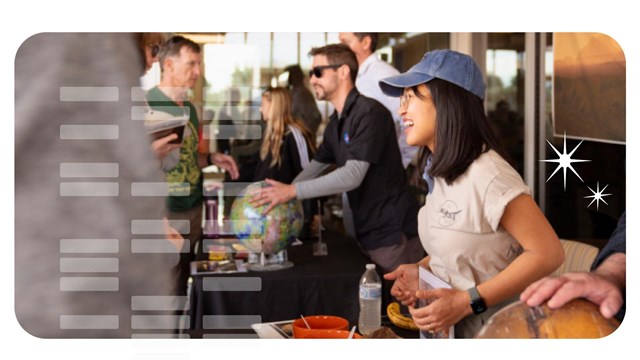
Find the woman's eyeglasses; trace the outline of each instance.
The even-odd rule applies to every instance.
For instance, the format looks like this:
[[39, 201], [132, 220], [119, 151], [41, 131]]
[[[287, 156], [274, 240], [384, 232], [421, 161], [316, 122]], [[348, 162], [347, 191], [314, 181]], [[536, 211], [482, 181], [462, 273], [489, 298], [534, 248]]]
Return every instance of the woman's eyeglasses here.
[[315, 76], [317, 78], [321, 78], [325, 69], [336, 69], [345, 64], [337, 64], [335, 65], [326, 65], [313, 67], [309, 72], [309, 77]]
[[412, 97], [413, 99], [413, 94], [409, 94], [409, 92], [408, 91], [404, 91], [400, 97], [400, 107], [402, 108], [407, 107], [410, 101]]

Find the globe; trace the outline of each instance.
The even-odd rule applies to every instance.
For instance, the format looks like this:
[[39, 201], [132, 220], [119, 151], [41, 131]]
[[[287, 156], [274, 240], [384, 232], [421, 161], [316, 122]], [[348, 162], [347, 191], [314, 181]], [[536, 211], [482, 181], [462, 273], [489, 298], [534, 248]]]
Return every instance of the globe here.
[[251, 184], [242, 190], [232, 205], [231, 212], [231, 230], [245, 247], [251, 252], [258, 253], [273, 254], [282, 251], [293, 242], [302, 230], [304, 217], [301, 203], [296, 199], [277, 205], [265, 215], [262, 214], [268, 205], [256, 207], [250, 203], [251, 196], [246, 195], [262, 188], [270, 186], [265, 181], [259, 181]]
[[511, 304], [498, 311], [486, 322], [475, 337], [479, 338], [599, 338], [607, 336], [614, 332], [620, 324], [615, 318], [609, 319], [604, 318], [600, 313], [598, 306], [584, 299], [574, 299], [558, 309], [551, 309], [545, 304], [535, 307], [529, 307], [520, 301]]

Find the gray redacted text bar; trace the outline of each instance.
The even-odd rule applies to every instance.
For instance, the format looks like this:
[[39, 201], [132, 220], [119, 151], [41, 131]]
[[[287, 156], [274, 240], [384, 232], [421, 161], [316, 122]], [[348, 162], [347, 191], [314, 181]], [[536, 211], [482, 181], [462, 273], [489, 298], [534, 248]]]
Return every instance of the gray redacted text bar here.
[[119, 272], [119, 258], [60, 258], [60, 272], [65, 273], [71, 272], [80, 273], [102, 273], [106, 272], [111, 273]]
[[187, 296], [132, 296], [131, 305], [132, 310], [137, 311], [171, 311], [175, 310], [188, 309], [190, 304], [189, 304]]
[[60, 196], [65, 197], [117, 197], [119, 194], [119, 184], [116, 182], [60, 182]]
[[169, 190], [167, 182], [133, 182], [131, 185], [131, 194], [134, 196], [139, 196], [164, 197], [169, 196]]
[[251, 328], [251, 324], [262, 323], [261, 315], [203, 315], [203, 329], [247, 329]]
[[119, 328], [119, 319], [117, 315], [61, 315], [59, 320], [60, 322], [60, 329], [66, 330], [71, 329], [99, 330], [112, 329], [114, 330]]
[[203, 279], [203, 291], [262, 291], [262, 279], [259, 277], [205, 277]]
[[119, 290], [119, 279], [116, 277], [60, 277], [60, 291], [65, 291], [72, 292], [76, 291], [80, 292], [85, 291], [101, 291], [110, 292]]
[[60, 163], [60, 177], [65, 178], [117, 178], [119, 175], [119, 163]]
[[[152, 235], [165, 234], [163, 224], [163, 220], [132, 220], [131, 225], [131, 233], [135, 235]], [[177, 230], [182, 234], [188, 234], [190, 231], [190, 224], [189, 220], [170, 220], [170, 224], [173, 228]]]
[[119, 253], [119, 244], [117, 239], [60, 239], [60, 253], [115, 253]]
[[60, 87], [60, 102], [114, 102], [119, 100], [119, 89], [115, 87], [100, 86], [102, 87]]
[[119, 139], [119, 129], [118, 125], [60, 125], [60, 140], [115, 140]]

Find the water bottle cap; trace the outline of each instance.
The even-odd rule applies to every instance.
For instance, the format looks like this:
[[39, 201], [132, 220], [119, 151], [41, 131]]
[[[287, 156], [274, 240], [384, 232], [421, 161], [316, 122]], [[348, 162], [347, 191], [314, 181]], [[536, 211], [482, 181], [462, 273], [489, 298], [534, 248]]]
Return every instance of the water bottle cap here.
[[366, 264], [366, 269], [375, 269], [376, 265], [374, 264]]

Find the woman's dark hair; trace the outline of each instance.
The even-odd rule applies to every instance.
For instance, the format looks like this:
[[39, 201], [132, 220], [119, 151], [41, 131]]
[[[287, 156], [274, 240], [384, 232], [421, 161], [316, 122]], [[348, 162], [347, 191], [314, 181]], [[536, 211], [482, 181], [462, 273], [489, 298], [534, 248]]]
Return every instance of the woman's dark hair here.
[[[501, 148], [485, 114], [483, 101], [475, 95], [452, 83], [437, 78], [426, 83], [430, 91], [437, 113], [435, 131], [436, 135], [435, 150], [433, 154], [429, 171], [430, 176], [444, 178], [449, 185], [467, 170], [468, 166], [484, 152], [491, 150], [495, 151], [508, 161], [508, 158]], [[415, 174], [415, 183], [426, 187], [426, 183], [422, 179], [423, 170], [432, 151], [424, 145], [418, 153], [418, 170]], [[416, 87], [412, 88], [417, 97], [424, 99]]]
[[300, 66], [298, 65], [290, 65], [285, 68], [284, 71], [289, 73], [288, 74], [288, 85], [292, 87], [295, 87], [304, 85], [304, 74]]

